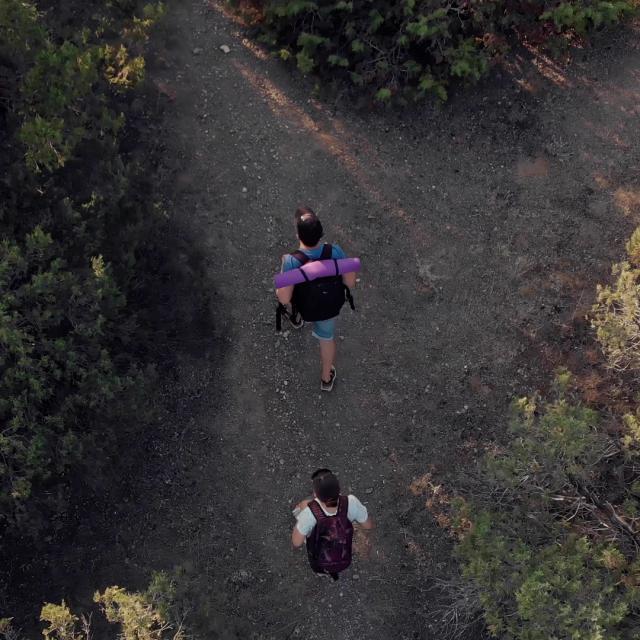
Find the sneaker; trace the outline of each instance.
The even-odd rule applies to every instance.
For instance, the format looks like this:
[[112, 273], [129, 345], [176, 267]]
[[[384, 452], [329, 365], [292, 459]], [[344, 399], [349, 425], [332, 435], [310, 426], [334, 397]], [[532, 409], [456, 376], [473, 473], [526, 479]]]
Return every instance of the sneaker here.
[[295, 314], [291, 313], [287, 316], [292, 328], [298, 330], [296, 329], [301, 329], [304, 325], [304, 320], [300, 314], [296, 312]]
[[315, 572], [316, 577], [322, 578], [323, 577], [331, 578], [333, 581], [337, 581], [339, 579], [339, 575], [337, 573], [321, 572]]
[[328, 392], [332, 391], [335, 379], [336, 379], [336, 371], [335, 366], [332, 366], [330, 381], [326, 382], [321, 378], [321, 391], [325, 391]]

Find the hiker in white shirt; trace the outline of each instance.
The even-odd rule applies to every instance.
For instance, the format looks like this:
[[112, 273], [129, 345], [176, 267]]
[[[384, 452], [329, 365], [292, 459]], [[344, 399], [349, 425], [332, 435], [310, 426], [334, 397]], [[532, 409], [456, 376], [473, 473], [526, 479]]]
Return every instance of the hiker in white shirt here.
[[[353, 530], [352, 523], [357, 523], [364, 529], [373, 529], [373, 523], [365, 506], [353, 495], [341, 496], [338, 478], [329, 469], [318, 469], [312, 476], [313, 496], [300, 502], [294, 511], [297, 521], [292, 533], [292, 543], [295, 548], [301, 547], [307, 541], [309, 557], [312, 568], [317, 574], [327, 574], [336, 579], [338, 572], [349, 566], [351, 557], [351, 542]], [[323, 554], [323, 537], [317, 535], [323, 532], [315, 531], [319, 525], [332, 537], [338, 536], [338, 559], [333, 550]], [[318, 526], [318, 518], [322, 521]], [[346, 547], [341, 550], [340, 545]]]

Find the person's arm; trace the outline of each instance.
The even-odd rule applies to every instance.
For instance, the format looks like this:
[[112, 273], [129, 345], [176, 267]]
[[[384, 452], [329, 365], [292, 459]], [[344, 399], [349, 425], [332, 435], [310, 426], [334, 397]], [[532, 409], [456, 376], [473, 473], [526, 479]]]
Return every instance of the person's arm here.
[[298, 531], [297, 525], [295, 525], [292, 532], [291, 540], [293, 548], [300, 548], [305, 542], [306, 538], [303, 534]]
[[[357, 274], [356, 272], [351, 272], [342, 275], [342, 279], [344, 284], [350, 289], [354, 288], [356, 284]], [[333, 257], [336, 259], [343, 259], [347, 257], [347, 256], [343, 249], [338, 245], [333, 245]]]
[[312, 531], [316, 523], [315, 519], [308, 506], [309, 500], [305, 499], [300, 502], [298, 506], [302, 506], [302, 510], [296, 515], [297, 521], [293, 529], [291, 536], [291, 540], [293, 548], [300, 548], [305, 542], [306, 538]]
[[370, 530], [374, 528], [374, 523], [365, 506], [353, 495], [349, 495], [349, 504], [348, 517], [355, 523], [366, 530]]
[[297, 518], [301, 511], [305, 509], [313, 499], [312, 495], [311, 497], [305, 498], [299, 502], [296, 506], [293, 511], [293, 515]]
[[350, 272], [342, 275], [343, 282], [349, 289], [353, 289], [356, 284], [357, 272]]
[[292, 286], [288, 286], [276, 289], [276, 296], [278, 300], [281, 304], [285, 305], [291, 302], [292, 297], [294, 288], [293, 284]]

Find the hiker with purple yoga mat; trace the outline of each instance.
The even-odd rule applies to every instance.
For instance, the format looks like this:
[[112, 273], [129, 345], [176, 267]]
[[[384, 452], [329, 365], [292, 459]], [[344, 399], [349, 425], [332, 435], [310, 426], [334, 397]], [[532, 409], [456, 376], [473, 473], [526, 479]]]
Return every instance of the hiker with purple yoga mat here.
[[281, 275], [276, 276], [276, 294], [278, 301], [276, 327], [280, 332], [283, 315], [294, 329], [301, 329], [305, 322], [312, 322], [312, 335], [319, 340], [321, 364], [321, 391], [332, 391], [336, 376], [335, 360], [336, 356], [335, 328], [337, 317], [346, 300], [354, 310], [354, 305], [350, 290], [356, 284], [356, 272], [360, 266], [358, 259], [349, 259], [341, 248], [334, 244], [319, 244], [323, 234], [322, 224], [314, 212], [309, 207], [301, 207], [296, 210], [294, 218], [299, 245], [298, 249], [282, 257]]

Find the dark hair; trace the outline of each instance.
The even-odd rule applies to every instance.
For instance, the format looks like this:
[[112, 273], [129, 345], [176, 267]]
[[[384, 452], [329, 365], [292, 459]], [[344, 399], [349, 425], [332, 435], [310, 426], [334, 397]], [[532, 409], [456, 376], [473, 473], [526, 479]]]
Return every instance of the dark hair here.
[[314, 472], [311, 477], [313, 484], [313, 488], [316, 495], [319, 499], [329, 507], [333, 507], [337, 506], [340, 493], [340, 487], [338, 479], [329, 469], [323, 468]]
[[317, 245], [323, 235], [323, 228], [321, 223], [317, 216], [309, 207], [301, 206], [295, 211], [295, 218], [298, 237], [305, 246], [313, 247]]

